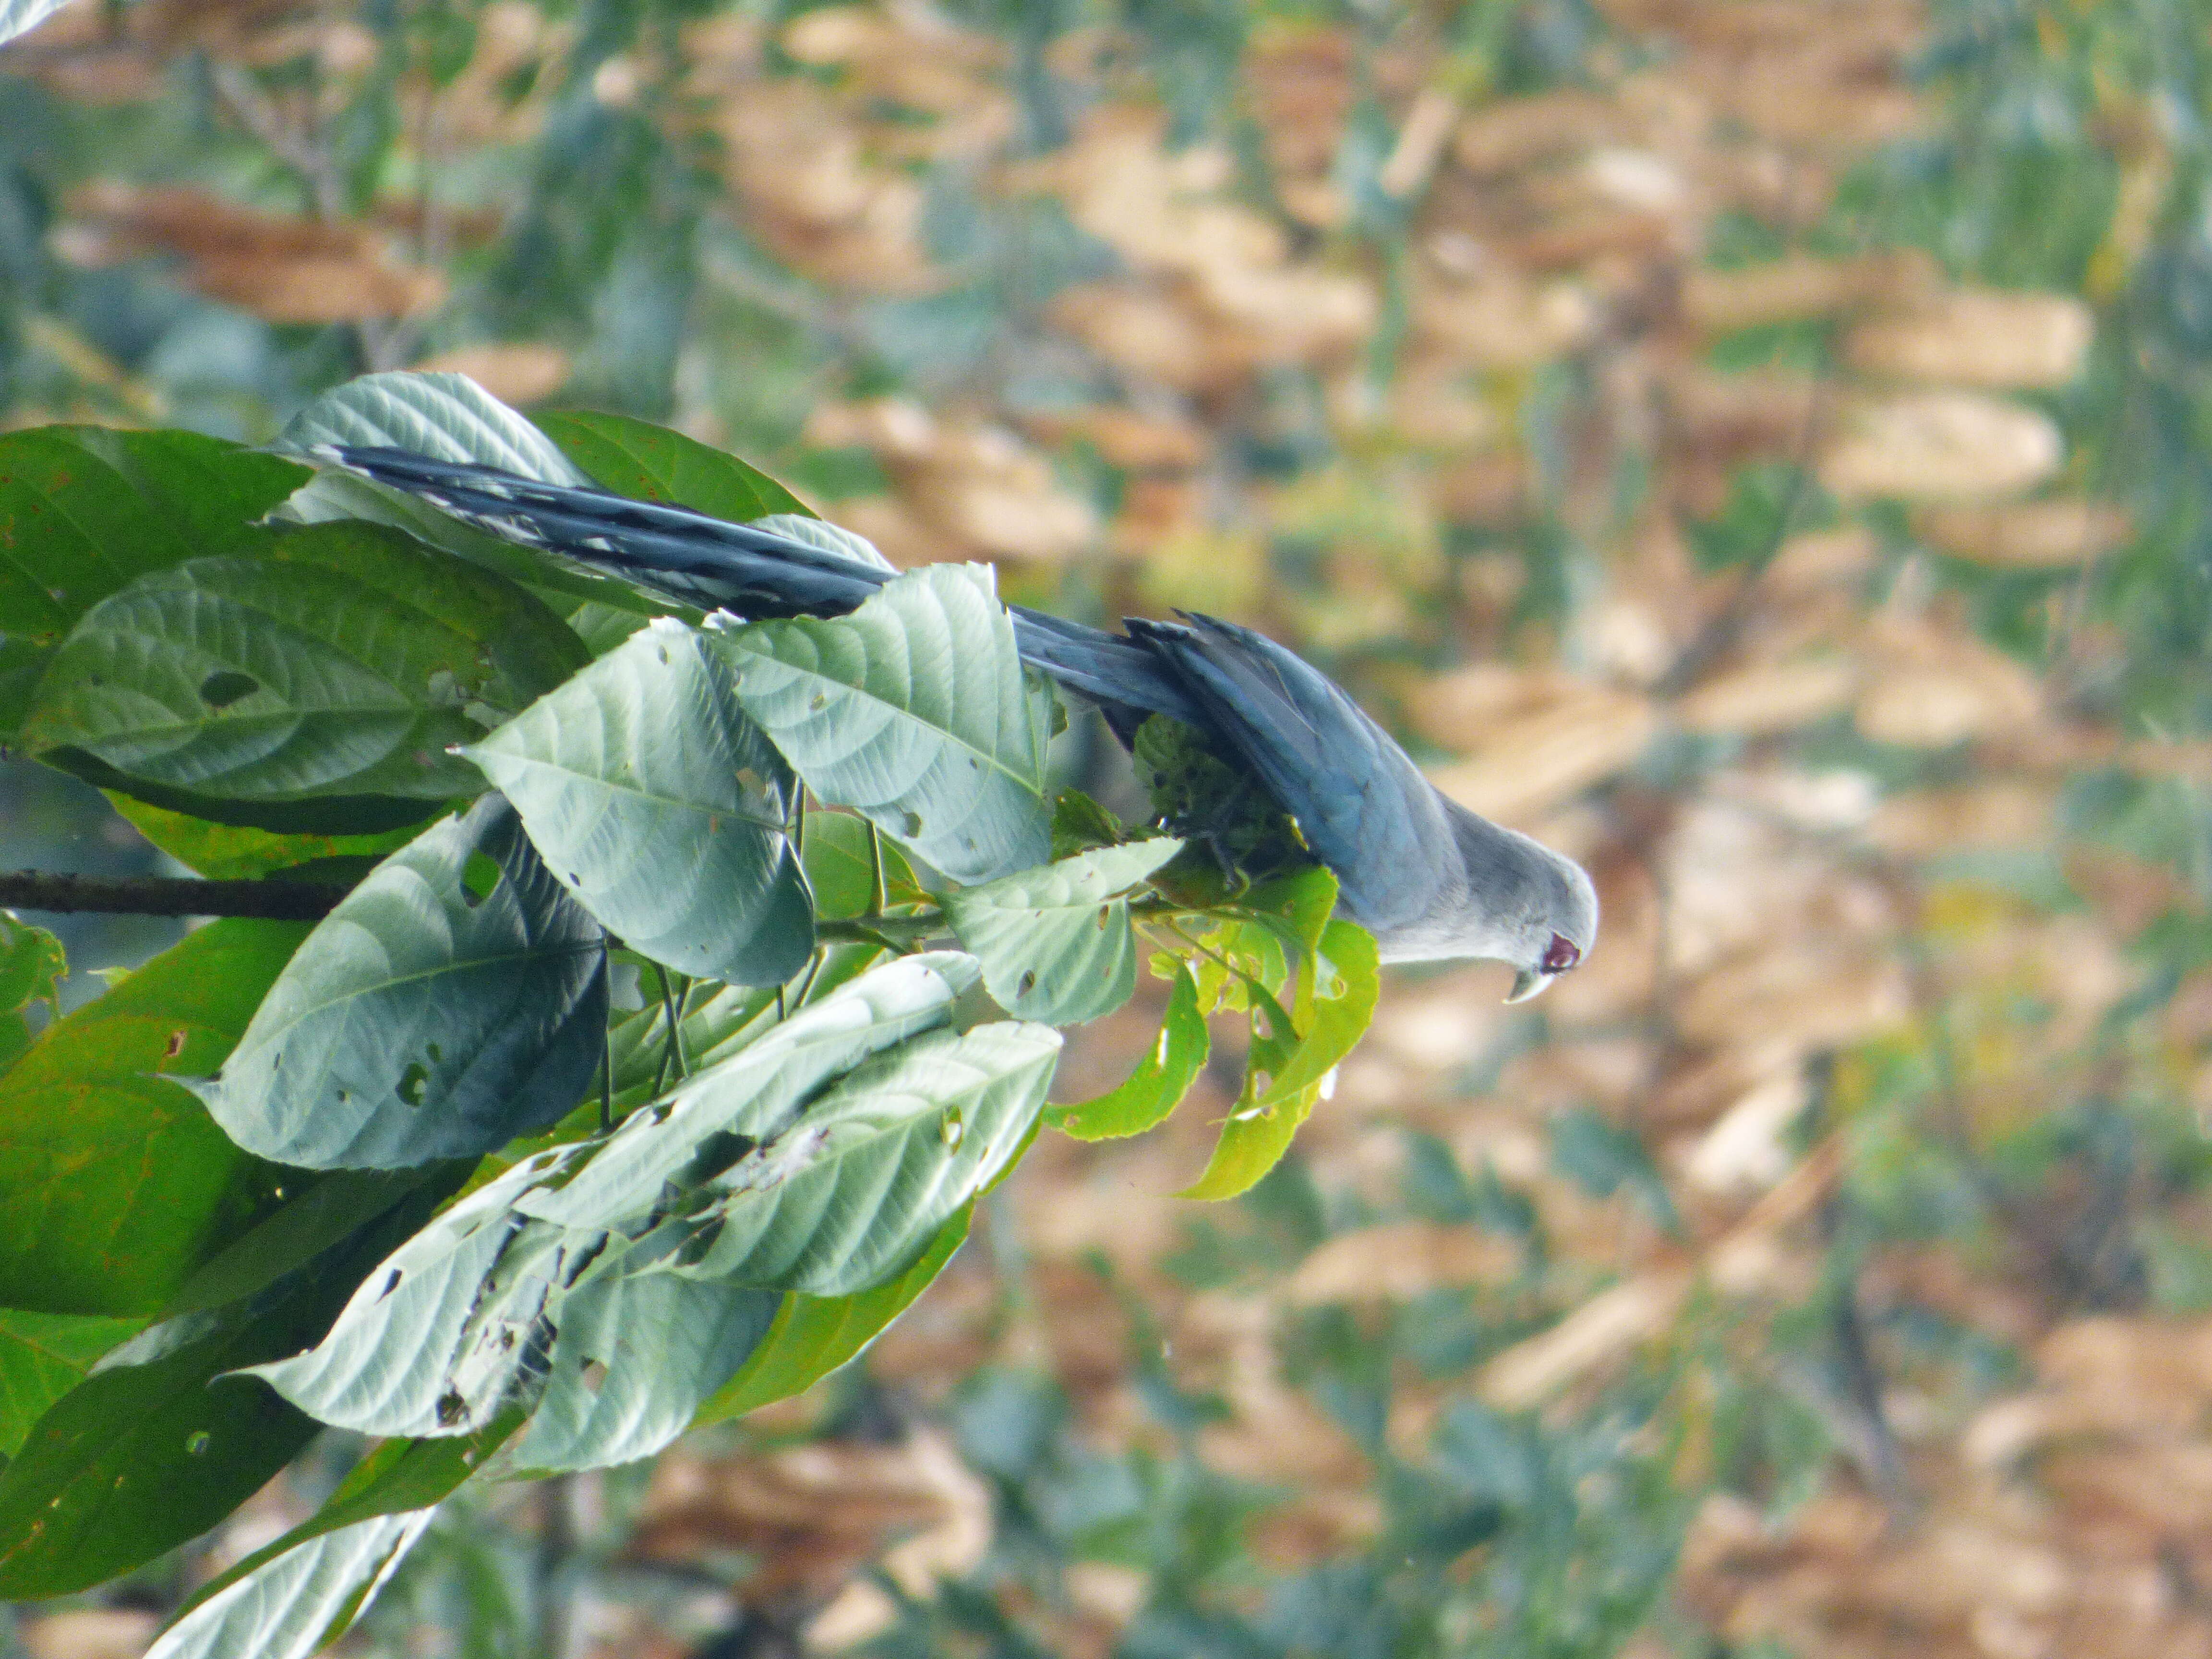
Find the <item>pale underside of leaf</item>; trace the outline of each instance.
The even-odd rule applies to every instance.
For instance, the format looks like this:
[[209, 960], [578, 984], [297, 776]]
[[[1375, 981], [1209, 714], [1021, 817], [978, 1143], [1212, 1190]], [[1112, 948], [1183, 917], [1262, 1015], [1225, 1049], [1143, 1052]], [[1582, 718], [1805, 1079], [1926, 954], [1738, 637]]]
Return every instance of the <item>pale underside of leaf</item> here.
[[283, 447], [303, 453], [322, 445], [397, 448], [438, 460], [497, 467], [544, 483], [588, 485], [589, 481], [540, 430], [465, 376], [458, 374], [394, 371], [358, 377], [313, 399], [289, 422], [278, 441]]
[[951, 896], [946, 902], [948, 919], [962, 943], [981, 960], [986, 986], [1003, 1007], [1023, 1018], [1060, 1026], [1099, 1018], [1125, 1002], [1134, 989], [1136, 951], [1126, 895], [1180, 852], [1182, 842], [1170, 836], [1091, 850]]
[[434, 1516], [432, 1508], [366, 1519], [309, 1540], [201, 1603], [165, 1632], [148, 1652], [148, 1659], [307, 1659], [372, 1601]]
[[591, 913], [634, 949], [684, 972], [744, 985], [778, 984], [796, 971], [813, 946], [811, 908], [803, 872], [786, 832], [795, 787], [788, 769], [736, 702], [722, 662], [680, 623], [661, 619], [465, 752], [514, 803], [551, 871]]
[[1045, 769], [1050, 703], [1024, 680], [1008, 617], [984, 568], [939, 565], [906, 573], [846, 617], [725, 627], [710, 636], [732, 666], [738, 698], [823, 801], [853, 807], [955, 879], [976, 882], [1043, 861], [1049, 845]]

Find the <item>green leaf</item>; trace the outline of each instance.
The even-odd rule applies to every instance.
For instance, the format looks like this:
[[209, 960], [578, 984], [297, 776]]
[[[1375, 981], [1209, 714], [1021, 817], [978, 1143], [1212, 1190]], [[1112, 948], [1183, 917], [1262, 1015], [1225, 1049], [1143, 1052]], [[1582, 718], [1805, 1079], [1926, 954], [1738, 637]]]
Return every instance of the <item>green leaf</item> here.
[[1038, 1115], [1062, 1041], [1057, 1032], [1041, 1025], [1011, 1022], [918, 1036], [858, 1066], [807, 1104], [795, 1125], [700, 1184], [700, 1197], [688, 1214], [671, 1218], [635, 1247], [646, 1257], [665, 1241], [684, 1273], [826, 1295], [848, 1294], [902, 1273], [923, 1253], [951, 1214], [986, 1187], [1023, 1146]]
[[896, 906], [927, 899], [905, 856], [865, 819], [846, 812], [811, 811], [805, 825], [804, 861], [820, 918], [843, 919], [867, 915], [875, 905], [879, 884], [886, 904]]
[[270, 991], [218, 1077], [198, 1086], [215, 1117], [240, 1145], [270, 1158], [309, 1167], [393, 1167], [480, 1154], [557, 1120], [584, 1095], [598, 1069], [608, 1006], [604, 934], [551, 878], [518, 830], [510, 807], [493, 795], [461, 817], [439, 823], [381, 864], [317, 927]]
[[197, 1098], [167, 1078], [214, 1068], [223, 1060], [307, 930], [306, 925], [230, 919], [198, 929], [101, 997], [58, 1021], [0, 1081], [0, 1304], [62, 1313], [152, 1314], [208, 1256], [246, 1231], [277, 1203], [289, 1174], [247, 1156], [227, 1138]]
[[316, 1340], [362, 1270], [428, 1216], [433, 1196], [425, 1192], [253, 1301], [155, 1327], [107, 1358], [42, 1415], [0, 1480], [0, 1598], [67, 1595], [105, 1580], [206, 1530], [267, 1481], [319, 1429], [315, 1423], [251, 1380], [224, 1380], [223, 1373]]
[[52, 1000], [57, 981], [67, 974], [66, 958], [59, 940], [46, 930], [21, 921], [9, 912], [0, 911], [0, 1073], [14, 1063], [31, 1045], [31, 1027], [23, 1012], [30, 1002]]
[[[1376, 947], [1371, 936], [1350, 921], [1331, 921], [1321, 933], [1319, 957], [1310, 964], [1299, 1000], [1304, 1024], [1296, 1027], [1273, 998], [1265, 998], [1257, 1011], [1245, 1085], [1229, 1116], [1206, 1169], [1197, 1182], [1177, 1195], [1190, 1199], [1217, 1200], [1237, 1196], [1255, 1184], [1281, 1158], [1298, 1127], [1330, 1088], [1334, 1068], [1356, 1046], [1371, 1018], [1380, 989]], [[1326, 991], [1314, 986], [1316, 979], [1330, 981]]]
[[608, 1139], [552, 1149], [520, 1163], [461, 1200], [375, 1268], [314, 1350], [256, 1370], [289, 1399], [325, 1422], [377, 1434], [441, 1435], [468, 1432], [491, 1421], [526, 1389], [556, 1340], [566, 1297], [586, 1269], [607, 1278], [652, 1265], [629, 1240], [650, 1230], [664, 1211], [670, 1183], [695, 1189], [788, 1126], [820, 1085], [875, 1050], [944, 1021], [975, 974], [968, 957], [917, 956], [887, 964], [780, 1024], [730, 1060], [689, 1080], [660, 1104], [634, 1114]]
[[319, 1534], [276, 1556], [251, 1576], [235, 1580], [184, 1615], [150, 1648], [145, 1659], [228, 1659], [250, 1654], [255, 1659], [305, 1659], [339, 1637], [372, 1601], [434, 1517], [434, 1506], [363, 1520]]
[[725, 1420], [799, 1393], [848, 1363], [921, 1295], [964, 1242], [972, 1221], [973, 1200], [945, 1223], [923, 1254], [903, 1274], [871, 1288], [841, 1297], [818, 1297], [793, 1292], [782, 1297], [773, 1326], [741, 1370], [699, 1410], [694, 1426]]
[[1178, 962], [1163, 1024], [1158, 1037], [1127, 1080], [1108, 1093], [1084, 1102], [1047, 1109], [1047, 1123], [1079, 1140], [1097, 1140], [1143, 1133], [1170, 1116], [1204, 1066], [1211, 1049], [1208, 1030], [1200, 1008], [1198, 988], [1188, 966]]
[[477, 793], [480, 777], [447, 746], [473, 739], [586, 664], [588, 654], [557, 617], [520, 587], [374, 526], [336, 524], [257, 534], [252, 551], [191, 562], [143, 576], [89, 611], [56, 653], [40, 684], [22, 737], [33, 748], [82, 750], [128, 777], [170, 789], [251, 801], [295, 801], [316, 796], [376, 794], [434, 799]]
[[[478, 1470], [522, 1422], [522, 1413], [512, 1411], [471, 1436], [387, 1439], [368, 1453], [312, 1517], [241, 1559], [193, 1592], [173, 1626], [154, 1652], [206, 1654], [213, 1659], [235, 1654], [264, 1655], [274, 1632], [261, 1626], [244, 1627], [229, 1620], [196, 1620], [193, 1615], [228, 1589], [282, 1558], [335, 1532], [382, 1517], [426, 1515]], [[283, 1612], [301, 1599], [296, 1586], [285, 1595], [270, 1593], [292, 1582], [291, 1575], [270, 1575], [261, 1579], [259, 1600], [271, 1612]], [[216, 1624], [239, 1639], [227, 1643], [210, 1639]]]
[[1115, 845], [1123, 838], [1123, 827], [1113, 814], [1083, 792], [1073, 788], [1061, 788], [1054, 798], [1051, 832], [1053, 857], [1064, 858], [1091, 848]]
[[[215, 879], [247, 878], [313, 862], [340, 859], [379, 859], [406, 844], [417, 831], [412, 824], [371, 835], [287, 835], [255, 828], [211, 822], [109, 790], [109, 803], [146, 839], [198, 874]], [[409, 802], [406, 806], [420, 812], [421, 803]]]
[[1050, 850], [1045, 776], [1050, 698], [1033, 693], [1022, 673], [1011, 624], [987, 567], [933, 565], [898, 576], [847, 617], [801, 619], [728, 628], [708, 635], [733, 666], [739, 700], [823, 801], [854, 808], [953, 878], [973, 883], [1042, 862]]
[[172, 1294], [161, 1310], [165, 1317], [216, 1307], [256, 1293], [393, 1208], [420, 1188], [434, 1188], [441, 1197], [459, 1190], [476, 1166], [471, 1159], [398, 1170], [337, 1170], [287, 1184], [306, 1186], [202, 1263]]
[[89, 427], [46, 427], [0, 434], [0, 633], [38, 643], [56, 641], [93, 606], [143, 574], [231, 547], [240, 527], [265, 515], [311, 475], [294, 463], [185, 432], [125, 432]]
[[519, 1468], [535, 1472], [606, 1467], [651, 1456], [684, 1431], [707, 1400], [728, 1382], [760, 1344], [778, 1314], [781, 1297], [775, 1291], [654, 1273], [592, 1279], [578, 1286], [562, 1303], [544, 1395], [514, 1455]]
[[303, 453], [322, 445], [397, 448], [439, 460], [495, 466], [544, 483], [574, 485], [591, 483], [541, 431], [463, 374], [394, 371], [357, 377], [315, 398], [296, 414], [278, 439], [278, 447]]
[[798, 969], [813, 948], [812, 904], [799, 860], [784, 831], [798, 805], [791, 770], [734, 700], [726, 665], [681, 623], [661, 618], [465, 752], [514, 804], [549, 867], [590, 913], [636, 951], [685, 973], [747, 986], [780, 984]]
[[0, 1309], [0, 1460], [14, 1457], [36, 1421], [52, 1404], [79, 1382], [95, 1360], [143, 1328], [144, 1319], [43, 1313]]
[[1314, 865], [1255, 884], [1232, 908], [1249, 915], [1302, 957], [1310, 957], [1322, 949], [1322, 936], [1334, 915], [1339, 898], [1339, 884], [1334, 873], [1323, 866]]
[[736, 458], [673, 431], [617, 415], [577, 411], [554, 411], [538, 416], [537, 423], [584, 472], [602, 487], [618, 495], [681, 506], [732, 522], [746, 523], [776, 514], [816, 515], [784, 486]]
[[540, 1179], [571, 1162], [575, 1150], [565, 1147], [525, 1160], [464, 1197], [374, 1267], [319, 1343], [290, 1357], [245, 1368], [323, 1423], [374, 1434], [431, 1436], [468, 1434], [493, 1422], [512, 1403], [529, 1366], [541, 1364], [562, 1296], [605, 1242], [599, 1233], [526, 1222], [510, 1212], [514, 1201]]
[[944, 905], [954, 934], [981, 963], [986, 988], [1003, 1007], [1023, 1018], [1060, 1026], [1097, 1018], [1121, 1006], [1135, 988], [1136, 949], [1126, 896], [1182, 849], [1178, 838], [1159, 837], [1092, 850], [949, 895]]

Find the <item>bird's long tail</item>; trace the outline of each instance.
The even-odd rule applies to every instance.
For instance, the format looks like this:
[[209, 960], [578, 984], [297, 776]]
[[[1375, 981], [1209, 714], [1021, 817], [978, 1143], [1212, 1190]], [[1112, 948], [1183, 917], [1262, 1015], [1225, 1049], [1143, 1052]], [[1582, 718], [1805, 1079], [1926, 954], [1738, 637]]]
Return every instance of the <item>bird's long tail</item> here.
[[[887, 562], [870, 562], [860, 543], [848, 550], [801, 538], [807, 521], [786, 519], [739, 525], [681, 507], [633, 500], [596, 489], [541, 483], [495, 468], [438, 461], [393, 448], [332, 446], [314, 453], [374, 482], [421, 498], [474, 528], [623, 579], [682, 604], [757, 617], [841, 615], [857, 607], [898, 572]], [[1117, 732], [1132, 730], [1144, 712], [1158, 712], [1195, 723], [1204, 718], [1194, 702], [1151, 650], [1131, 640], [1023, 607], [1012, 606], [1017, 646], [1024, 660], [1105, 708]]]

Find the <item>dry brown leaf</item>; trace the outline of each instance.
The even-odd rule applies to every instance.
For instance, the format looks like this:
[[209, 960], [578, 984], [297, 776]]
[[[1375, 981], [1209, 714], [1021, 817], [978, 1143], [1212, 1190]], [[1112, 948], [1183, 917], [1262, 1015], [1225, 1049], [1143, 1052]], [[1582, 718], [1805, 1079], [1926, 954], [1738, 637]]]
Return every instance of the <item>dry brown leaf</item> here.
[[1468, 760], [1431, 769], [1431, 781], [1449, 798], [1485, 816], [1505, 821], [1525, 820], [1555, 807], [1635, 762], [1660, 726], [1652, 706], [1641, 698], [1592, 689], [1566, 704], [1498, 725]]
[[150, 1646], [162, 1622], [157, 1614], [140, 1609], [86, 1607], [58, 1612], [26, 1621], [18, 1627], [17, 1637], [29, 1659], [137, 1659]]
[[2017, 494], [2055, 474], [2063, 458], [2063, 439], [2049, 417], [2033, 409], [1969, 392], [1945, 391], [1907, 395], [1858, 405], [1839, 422], [1837, 435], [1824, 446], [1817, 461], [1820, 477], [1828, 489], [1847, 501], [1883, 497], [1930, 501], [1975, 501]]
[[1923, 508], [1913, 515], [1913, 529], [1922, 538], [1946, 553], [1985, 564], [2038, 568], [2065, 568], [2086, 562], [2124, 545], [2134, 532], [2129, 515], [2117, 505], [2077, 498], [2057, 498], [1999, 507]]
[[1717, 333], [1829, 315], [1865, 306], [1932, 281], [1936, 267], [1923, 257], [1908, 252], [1869, 255], [1844, 261], [1794, 255], [1772, 262], [1720, 270], [1702, 269], [1691, 271], [1685, 277], [1681, 302], [1685, 319], [1705, 331]]
[[551, 398], [566, 382], [571, 368], [567, 354], [556, 346], [532, 343], [500, 343], [455, 349], [425, 359], [413, 366], [417, 373], [459, 373], [474, 380], [497, 399], [511, 404], [531, 404]]
[[1444, 1285], [1504, 1281], [1518, 1271], [1522, 1256], [1516, 1245], [1500, 1236], [1463, 1226], [1413, 1221], [1364, 1228], [1335, 1236], [1309, 1254], [1289, 1279], [1286, 1294], [1297, 1305], [1385, 1299], [1409, 1300]]
[[1674, 716], [1692, 732], [1765, 735], [1809, 725], [1849, 707], [1859, 687], [1863, 670], [1857, 663], [1842, 656], [1824, 656], [1780, 662], [1748, 664], [1711, 678], [1677, 702]]
[[1909, 380], [1996, 389], [2052, 389], [2069, 384], [2081, 373], [2094, 332], [2094, 318], [2085, 302], [2069, 295], [1971, 289], [1916, 297], [1909, 309], [1866, 320], [1853, 329], [1844, 343], [1844, 360], [1862, 373]]
[[1855, 720], [1862, 733], [1878, 741], [1936, 749], [1975, 738], [1997, 735], [2038, 724], [2044, 713], [2043, 692], [2034, 676], [2020, 664], [1961, 631], [1940, 631], [1931, 627], [1890, 619], [1869, 630], [1867, 643], [1872, 665], [1856, 710]]

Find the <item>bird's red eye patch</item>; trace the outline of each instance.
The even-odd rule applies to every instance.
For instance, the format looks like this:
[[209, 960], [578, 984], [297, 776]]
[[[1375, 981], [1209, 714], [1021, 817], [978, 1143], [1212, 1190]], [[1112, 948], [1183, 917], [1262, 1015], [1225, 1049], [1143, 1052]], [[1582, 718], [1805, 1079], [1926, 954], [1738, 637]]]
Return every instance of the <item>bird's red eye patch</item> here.
[[1542, 970], [1547, 974], [1559, 974], [1572, 969], [1577, 965], [1581, 957], [1581, 950], [1565, 937], [1554, 933], [1541, 961]]

